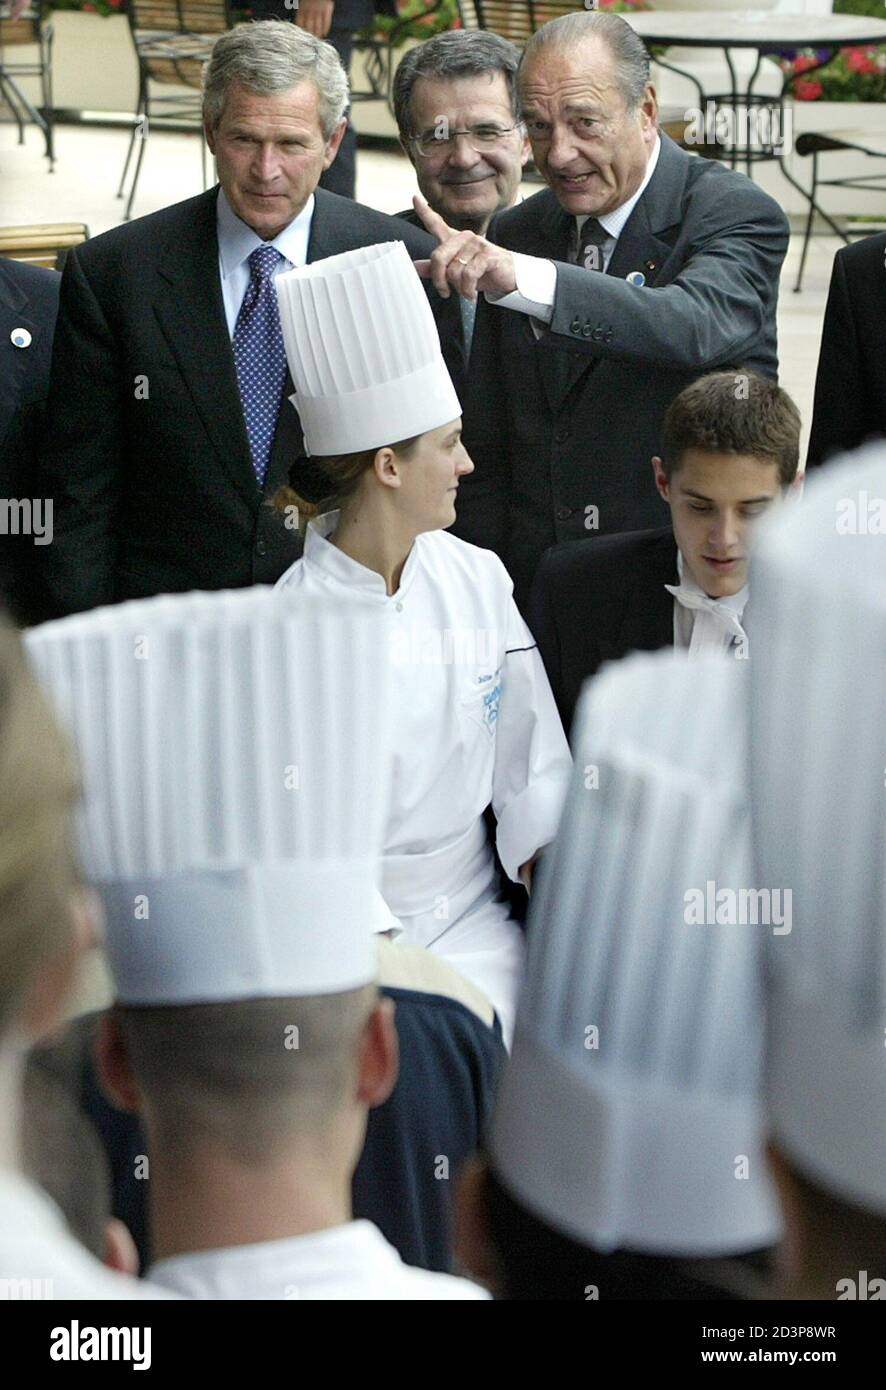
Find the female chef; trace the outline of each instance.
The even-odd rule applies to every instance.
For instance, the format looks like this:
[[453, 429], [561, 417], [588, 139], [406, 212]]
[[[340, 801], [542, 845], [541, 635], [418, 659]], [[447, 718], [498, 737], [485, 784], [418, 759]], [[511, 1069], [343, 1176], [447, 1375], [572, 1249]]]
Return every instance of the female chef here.
[[460, 406], [440, 353], [439, 339], [426, 297], [402, 242], [349, 251], [283, 275], [276, 281], [287, 354], [308, 453], [329, 483], [330, 508], [308, 523], [303, 556], [282, 577], [277, 586], [308, 600], [314, 595], [385, 611], [396, 682], [398, 743], [392, 777], [392, 801], [383, 868], [382, 892], [397, 922], [399, 939], [432, 949], [488, 994], [509, 1041], [523, 962], [523, 932], [501, 897], [497, 868], [484, 814], [492, 806], [498, 855], [510, 879], [528, 884], [535, 857], [554, 837], [570, 770], [569, 750], [536, 644], [513, 602], [511, 580], [497, 556], [446, 533], [454, 519], [459, 482], [474, 466], [461, 441]]

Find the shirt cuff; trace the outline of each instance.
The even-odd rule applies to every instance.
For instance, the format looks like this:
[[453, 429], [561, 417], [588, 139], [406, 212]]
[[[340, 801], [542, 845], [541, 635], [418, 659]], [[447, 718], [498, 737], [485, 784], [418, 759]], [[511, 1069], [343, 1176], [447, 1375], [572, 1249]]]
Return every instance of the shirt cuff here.
[[557, 281], [556, 265], [550, 260], [512, 251], [517, 289], [499, 298], [488, 293], [484, 296], [489, 303], [528, 314], [547, 323], [552, 320]]

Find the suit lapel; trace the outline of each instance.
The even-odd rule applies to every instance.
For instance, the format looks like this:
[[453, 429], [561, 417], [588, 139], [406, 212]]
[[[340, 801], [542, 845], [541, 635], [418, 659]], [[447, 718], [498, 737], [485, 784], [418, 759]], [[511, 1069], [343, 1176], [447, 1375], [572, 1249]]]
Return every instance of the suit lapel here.
[[[653, 286], [662, 265], [671, 249], [671, 242], [657, 234], [680, 224], [689, 156], [663, 133], [658, 163], [644, 193], [635, 206], [616, 243], [606, 274], [621, 279], [636, 269], [645, 275], [645, 285]], [[600, 359], [586, 354], [575, 354], [561, 350], [547, 355], [562, 359], [559, 368], [558, 383], [559, 389], [553, 408], [559, 408], [564, 398]]]
[[[15, 406], [20, 397], [21, 388], [29, 363], [28, 353], [33, 351], [40, 329], [36, 322], [28, 316], [28, 297], [0, 264], [0, 366], [0, 441], [4, 436], [6, 427], [12, 420]], [[16, 348], [11, 341], [11, 334], [15, 328], [26, 328], [32, 335], [32, 344], [28, 349]]]
[[158, 283], [153, 308], [224, 469], [254, 510], [261, 502], [254, 475], [225, 313], [219, 272], [216, 209], [217, 189], [211, 190], [199, 204], [195, 217], [172, 239], [158, 268]]
[[666, 584], [677, 585], [678, 581], [676, 542], [669, 531], [650, 547], [645, 562], [635, 570], [630, 594], [623, 610], [622, 620], [615, 644], [620, 655], [630, 651], [653, 651], [673, 644], [673, 624], [674, 598], [664, 589]]

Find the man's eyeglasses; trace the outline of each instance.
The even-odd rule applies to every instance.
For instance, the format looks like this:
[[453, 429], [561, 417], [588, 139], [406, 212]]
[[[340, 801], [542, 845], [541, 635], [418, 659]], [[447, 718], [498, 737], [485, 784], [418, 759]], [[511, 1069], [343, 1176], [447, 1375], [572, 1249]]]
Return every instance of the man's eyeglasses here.
[[439, 132], [432, 131], [413, 137], [413, 143], [421, 156], [428, 157], [449, 153], [453, 150], [457, 137], [464, 136], [475, 151], [480, 153], [503, 142], [508, 135], [514, 131], [522, 128], [522, 122], [505, 128], [494, 125], [484, 124], [461, 130], [445, 128]]

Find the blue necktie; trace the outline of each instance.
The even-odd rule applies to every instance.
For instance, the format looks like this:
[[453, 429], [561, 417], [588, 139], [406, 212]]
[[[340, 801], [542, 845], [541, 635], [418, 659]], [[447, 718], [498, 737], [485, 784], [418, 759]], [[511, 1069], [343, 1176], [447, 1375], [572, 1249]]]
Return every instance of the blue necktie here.
[[273, 275], [274, 267], [283, 257], [272, 245], [261, 245], [249, 255], [251, 277], [238, 314], [233, 339], [234, 360], [253, 466], [259, 486], [263, 488], [286, 375], [286, 360]]

